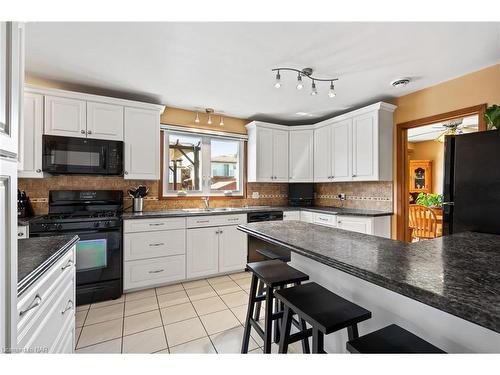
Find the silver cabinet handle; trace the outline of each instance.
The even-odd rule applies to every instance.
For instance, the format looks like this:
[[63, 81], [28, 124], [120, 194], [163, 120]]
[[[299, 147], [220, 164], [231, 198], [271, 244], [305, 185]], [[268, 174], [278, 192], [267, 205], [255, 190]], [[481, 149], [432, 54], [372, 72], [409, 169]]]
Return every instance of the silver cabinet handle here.
[[36, 169], [37, 174], [38, 173], [41, 173], [41, 169]]
[[18, 237], [22, 237], [23, 235], [22, 231], [21, 233], [20, 231], [18, 234]]
[[72, 309], [74, 305], [73, 301], [72, 300], [68, 300], [68, 302], [65, 309], [62, 312], [61, 310], [61, 314], [63, 314], [64, 315], [67, 311]]
[[166, 223], [150, 223], [149, 226], [162, 226]]
[[223, 230], [220, 230], [219, 233], [222, 234], [223, 232]]
[[89, 130], [88, 129], [87, 134], [91, 135], [89, 134], [92, 134], [92, 132], [93, 131]]
[[239, 221], [239, 218], [229, 218], [226, 220], [231, 221]]
[[338, 219], [337, 223], [340, 224], [343, 222], [339, 220]]
[[320, 217], [318, 217], [319, 220], [324, 221], [328, 221], [328, 219]]
[[82, 129], [80, 132], [82, 133], [80, 134], [85, 134], [86, 131]]
[[163, 243], [152, 243], [148, 245], [151, 247], [163, 246], [165, 244]]
[[208, 223], [211, 221], [207, 220], [198, 220], [195, 222], [200, 223]]
[[149, 271], [150, 274], [154, 274], [164, 272], [164, 269], [158, 269], [160, 270]]
[[61, 269], [62, 271], [69, 267], [71, 267], [73, 263], [73, 262], [70, 258], [70, 261], [69, 259], [65, 266], [62, 266]]
[[22, 316], [31, 310], [39, 306], [42, 300], [42, 299], [39, 294], [37, 294], [34, 299], [31, 303], [26, 309], [19, 312], [19, 316]]
[[128, 175], [128, 172], [126, 171], [123, 173], [126, 175]]

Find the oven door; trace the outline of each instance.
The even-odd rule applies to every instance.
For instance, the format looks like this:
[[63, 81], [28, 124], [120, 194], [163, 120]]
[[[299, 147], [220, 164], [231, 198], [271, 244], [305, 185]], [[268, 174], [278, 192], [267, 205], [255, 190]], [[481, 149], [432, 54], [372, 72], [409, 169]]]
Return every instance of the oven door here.
[[50, 173], [63, 174], [107, 174], [107, 159], [108, 148], [107, 141], [81, 138], [53, 136], [43, 135], [43, 153], [42, 166], [43, 170]]

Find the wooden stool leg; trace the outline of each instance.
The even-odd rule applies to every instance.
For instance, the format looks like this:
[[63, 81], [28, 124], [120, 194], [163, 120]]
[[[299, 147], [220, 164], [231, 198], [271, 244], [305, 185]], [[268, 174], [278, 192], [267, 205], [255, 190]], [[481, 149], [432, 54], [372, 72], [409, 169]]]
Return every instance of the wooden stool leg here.
[[270, 286], [266, 285], [266, 298], [265, 317], [264, 340], [264, 348], [263, 353], [267, 354], [271, 353], [272, 335], [272, 325], [273, 321], [272, 317], [273, 313], [273, 290]]
[[279, 343], [279, 353], [282, 354], [286, 354], [288, 350], [289, 340], [290, 333], [293, 315], [293, 313], [287, 305], [284, 309], [282, 326], [281, 327], [281, 337]]
[[[254, 320], [257, 321], [260, 319], [261, 303], [261, 301], [258, 301], [255, 307]], [[263, 282], [259, 280], [258, 283], [258, 288], [257, 295], [261, 295], [263, 293], [264, 289], [264, 284]]]
[[241, 353], [244, 354], [248, 353], [249, 342], [250, 338], [251, 327], [250, 320], [254, 312], [255, 305], [254, 300], [257, 294], [257, 284], [258, 278], [254, 275], [252, 275], [251, 287], [250, 288], [249, 299], [246, 318], [245, 323], [244, 333], [242, 343]]
[[315, 354], [321, 354], [325, 353], [324, 348], [324, 336], [322, 332], [317, 329], [317, 328], [313, 327], [312, 344], [313, 348], [312, 349], [312, 353]]
[[[306, 337], [302, 340], [302, 347], [303, 353], [308, 354], [312, 353], [311, 352], [310, 350], [309, 339], [310, 338]], [[300, 319], [301, 326], [301, 330], [304, 331], [308, 330], [307, 329], [306, 321], [304, 319]]]
[[353, 324], [355, 325], [350, 326], [347, 328], [348, 332], [348, 337], [349, 341], [356, 339], [359, 337], [358, 329], [357, 324]]
[[[282, 319], [277, 319], [274, 324], [274, 341], [277, 345], [280, 341], [280, 332], [282, 323]], [[274, 312], [277, 313], [281, 311], [283, 311], [283, 305], [276, 297], [274, 300]], [[279, 287], [280, 290], [283, 287]]]

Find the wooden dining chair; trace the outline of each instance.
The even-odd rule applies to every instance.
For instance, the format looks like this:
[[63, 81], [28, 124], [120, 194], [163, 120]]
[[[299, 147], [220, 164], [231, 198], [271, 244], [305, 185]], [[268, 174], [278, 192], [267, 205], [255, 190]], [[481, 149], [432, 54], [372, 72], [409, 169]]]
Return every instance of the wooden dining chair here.
[[412, 238], [417, 240], [434, 238], [438, 237], [437, 228], [437, 219], [435, 214], [431, 208], [425, 206], [419, 205], [409, 205], [409, 226], [412, 230]]

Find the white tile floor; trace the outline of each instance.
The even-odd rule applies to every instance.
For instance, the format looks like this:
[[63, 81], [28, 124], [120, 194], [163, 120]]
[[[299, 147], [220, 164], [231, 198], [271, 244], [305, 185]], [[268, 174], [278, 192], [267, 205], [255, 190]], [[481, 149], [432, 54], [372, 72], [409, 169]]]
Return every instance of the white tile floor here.
[[[77, 307], [76, 353], [240, 353], [244, 322], [246, 315], [251, 274], [245, 272], [222, 276], [150, 289], [126, 294], [117, 300]], [[250, 353], [262, 353], [262, 340], [253, 330], [249, 348]], [[300, 345], [292, 345], [289, 352], [301, 352]], [[272, 349], [276, 352], [277, 346]]]

